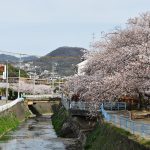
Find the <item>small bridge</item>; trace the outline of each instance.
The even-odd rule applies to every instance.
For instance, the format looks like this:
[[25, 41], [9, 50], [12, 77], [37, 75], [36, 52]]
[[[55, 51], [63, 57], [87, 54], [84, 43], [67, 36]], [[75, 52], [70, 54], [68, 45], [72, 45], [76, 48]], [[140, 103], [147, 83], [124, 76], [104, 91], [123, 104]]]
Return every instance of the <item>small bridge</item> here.
[[60, 102], [61, 95], [58, 93], [52, 93], [54, 94], [50, 94], [36, 95], [25, 95], [23, 96], [25, 100], [24, 101], [30, 110], [31, 112], [37, 116], [39, 116], [46, 113], [52, 114], [57, 104], [58, 105]]
[[60, 99], [61, 97], [61, 95], [59, 94], [48, 94], [50, 95], [46, 94], [48, 95], [44, 94], [46, 95], [24, 95], [23, 98], [25, 99], [25, 103], [26, 101], [28, 105], [33, 105], [31, 104], [42, 102], [42, 103], [45, 102], [55, 101], [55, 99]]
[[39, 100], [51, 98], [61, 98], [61, 94], [45, 94], [41, 95], [24, 95], [23, 97], [27, 99], [34, 99], [32, 100], [36, 99], [34, 100]]

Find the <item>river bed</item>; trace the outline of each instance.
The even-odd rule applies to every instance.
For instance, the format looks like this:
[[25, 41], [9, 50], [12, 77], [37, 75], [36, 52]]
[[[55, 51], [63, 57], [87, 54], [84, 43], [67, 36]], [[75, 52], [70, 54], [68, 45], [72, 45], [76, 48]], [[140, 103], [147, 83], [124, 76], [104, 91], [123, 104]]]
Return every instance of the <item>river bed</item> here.
[[20, 125], [15, 131], [12, 131], [5, 135], [0, 141], [0, 150], [63, 150], [67, 149], [64, 147], [66, 147], [63, 141], [63, 139], [57, 137], [52, 125], [50, 116], [44, 116], [42, 117], [37, 117], [29, 119], [25, 122]]

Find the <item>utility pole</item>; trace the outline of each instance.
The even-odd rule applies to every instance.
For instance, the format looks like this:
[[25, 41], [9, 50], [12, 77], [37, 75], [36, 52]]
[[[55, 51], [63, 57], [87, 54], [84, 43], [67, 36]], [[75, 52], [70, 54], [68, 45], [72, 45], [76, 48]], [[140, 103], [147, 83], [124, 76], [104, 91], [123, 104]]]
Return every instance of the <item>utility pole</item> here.
[[93, 43], [94, 45], [95, 39], [95, 33], [92, 34]]
[[91, 49], [91, 50], [95, 49], [93, 47], [93, 45], [95, 41], [95, 33], [93, 31], [92, 36], [92, 43], [91, 41], [89, 46]]
[[54, 64], [52, 67], [52, 88], [54, 88]]
[[54, 64], [52, 64], [52, 94], [54, 94]]
[[8, 83], [9, 85], [8, 80], [8, 60], [7, 60], [6, 73], [6, 85], [7, 83], [6, 88], [6, 104], [8, 100]]
[[61, 77], [59, 77], [59, 94], [60, 92], [60, 83]]
[[[53, 63], [52, 66], [52, 89], [54, 90], [55, 88], [55, 83], [54, 80], [55, 82], [54, 78], [55, 76], [57, 63]], [[52, 92], [54, 95], [54, 91]]]
[[18, 85], [18, 98], [20, 98], [20, 75], [21, 63], [21, 55], [20, 53], [19, 66], [19, 72]]
[[36, 69], [34, 73], [33, 84], [33, 95], [35, 95], [35, 81], [36, 71]]

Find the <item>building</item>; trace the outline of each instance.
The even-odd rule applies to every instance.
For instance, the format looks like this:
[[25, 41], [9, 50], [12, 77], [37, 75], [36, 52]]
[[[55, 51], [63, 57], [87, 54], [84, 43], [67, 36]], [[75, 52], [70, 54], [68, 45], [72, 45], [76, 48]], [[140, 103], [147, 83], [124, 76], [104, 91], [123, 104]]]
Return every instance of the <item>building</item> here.
[[88, 62], [88, 60], [84, 60], [86, 61], [82, 61], [81, 63], [77, 64], [77, 74], [80, 75], [85, 75], [85, 74], [84, 70], [83, 70]]

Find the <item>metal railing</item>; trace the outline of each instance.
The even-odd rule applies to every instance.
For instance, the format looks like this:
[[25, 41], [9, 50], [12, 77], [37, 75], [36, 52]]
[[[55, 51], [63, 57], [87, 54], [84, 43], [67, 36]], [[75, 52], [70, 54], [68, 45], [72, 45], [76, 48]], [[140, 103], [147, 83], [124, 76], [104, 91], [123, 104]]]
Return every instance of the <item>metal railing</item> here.
[[93, 103], [81, 101], [75, 102], [77, 101], [72, 101], [69, 99], [63, 97], [62, 100], [61, 98], [62, 103], [67, 110], [69, 109], [80, 110], [85, 110], [90, 111], [94, 110], [95, 111], [97, 107], [97, 105]]
[[12, 107], [18, 103], [24, 100], [23, 98], [19, 98], [15, 100], [4, 105], [0, 106], [0, 112], [2, 112]]
[[104, 109], [107, 110], [126, 110], [126, 102], [104, 102], [103, 105]]
[[90, 110], [90, 111], [94, 110], [95, 111], [97, 107], [97, 105], [93, 103], [80, 101], [76, 102], [75, 101], [71, 101], [70, 106], [71, 109], [75, 109], [84, 110], [88, 110], [86, 111]]
[[137, 134], [141, 136], [146, 138], [150, 138], [150, 124], [147, 124], [136, 121], [134, 121], [128, 118], [126, 118], [120, 115], [110, 114], [105, 110], [103, 104], [102, 104], [100, 108], [100, 112], [101, 111], [103, 115], [105, 120], [108, 122], [110, 122], [117, 126], [118, 126], [124, 129], [129, 131], [134, 134]]

